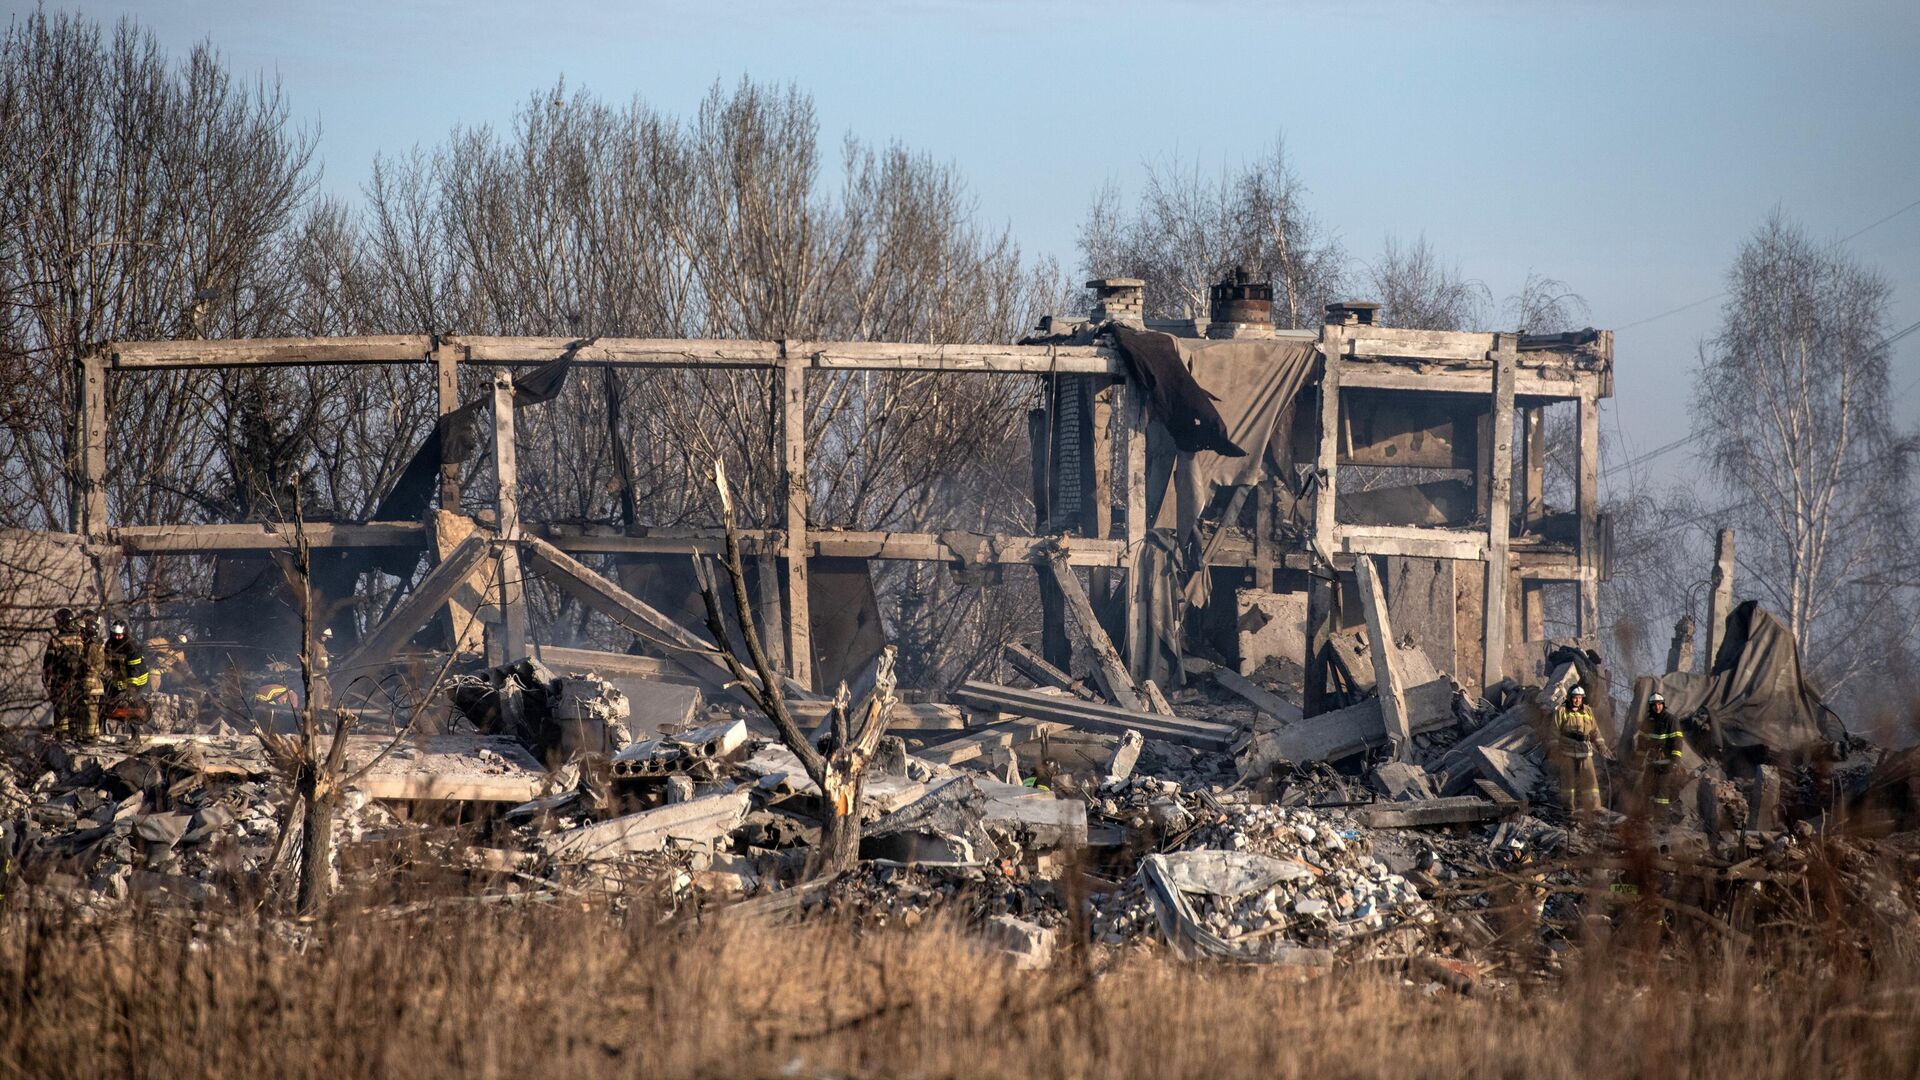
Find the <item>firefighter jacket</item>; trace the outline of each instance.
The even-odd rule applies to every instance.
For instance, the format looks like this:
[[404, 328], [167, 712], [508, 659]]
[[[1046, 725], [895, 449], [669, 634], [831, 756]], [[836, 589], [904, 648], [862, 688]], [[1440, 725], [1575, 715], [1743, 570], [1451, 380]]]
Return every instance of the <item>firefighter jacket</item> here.
[[43, 656], [42, 674], [44, 687], [50, 698], [58, 699], [83, 696], [86, 689], [88, 647], [86, 639], [78, 630], [54, 631], [50, 637]]
[[1669, 710], [1663, 710], [1657, 713], [1650, 709], [1643, 717], [1638, 734], [1641, 748], [1646, 755], [1647, 764], [1659, 767], [1666, 767], [1678, 761], [1683, 755], [1685, 744], [1678, 716]]
[[1592, 742], [1598, 737], [1597, 724], [1591, 709], [1583, 704], [1577, 708], [1565, 704], [1556, 712], [1555, 727], [1560, 738], [1561, 752], [1571, 758], [1590, 758]]
[[105, 645], [106, 673], [114, 693], [141, 693], [147, 691], [150, 681], [150, 674], [140, 644], [128, 635], [116, 638], [110, 637]]

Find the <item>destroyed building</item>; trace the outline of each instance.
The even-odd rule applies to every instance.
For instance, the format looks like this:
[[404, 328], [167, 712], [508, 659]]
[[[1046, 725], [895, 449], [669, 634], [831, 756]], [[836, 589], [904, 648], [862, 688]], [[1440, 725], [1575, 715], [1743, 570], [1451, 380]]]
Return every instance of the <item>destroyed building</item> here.
[[[1149, 322], [1139, 280], [1096, 280], [1090, 316], [1048, 319], [1020, 345], [430, 336], [113, 343], [83, 360], [75, 531], [11, 541], [55, 546], [74, 567], [30, 602], [115, 607], [122, 559], [212, 556], [217, 580], [269, 591], [302, 581], [332, 639], [310, 666], [315, 696], [364, 726], [345, 746], [349, 833], [400, 829], [422, 805], [470, 804], [468, 870], [507, 875], [502, 887], [618, 890], [645, 873], [759, 903], [882, 908], [953, 891], [937, 877], [1003, 867], [1018, 880], [1049, 881], [1079, 851], [1113, 884], [1095, 898], [1094, 934], [1113, 945], [1154, 929], [1184, 955], [1324, 964], [1340, 942], [1413, 939], [1415, 952], [1493, 939], [1470, 911], [1430, 907], [1441, 881], [1599, 842], [1567, 827], [1547, 767], [1548, 719], [1577, 681], [1597, 699], [1616, 807], [1634, 809], [1632, 723], [1614, 722], [1596, 618], [1609, 530], [1598, 504], [1598, 403], [1612, 392], [1612, 335], [1413, 331], [1379, 325], [1375, 304], [1336, 303], [1317, 332], [1275, 330], [1270, 287], [1236, 272], [1213, 289], [1211, 319]], [[124, 522], [107, 502], [109, 383], [186, 369], [335, 364], [423, 365], [437, 377], [440, 419], [367, 521]], [[529, 520], [522, 512], [515, 415], [550, 403], [573, 371], [598, 366], [758, 372], [779, 390], [777, 528], [625, 526]], [[813, 372], [956, 372], [1038, 384], [1029, 421], [1034, 522], [1028, 533], [864, 532], [822, 527], [809, 512], [808, 381]], [[0, 792], [28, 811], [7, 843], [152, 869], [239, 821], [243, 869], [284, 873], [261, 808], [242, 806], [275, 772], [251, 730], [287, 719], [271, 702], [241, 715], [163, 686], [163, 720], [105, 747], [59, 753]], [[689, 558], [710, 559], [736, 545], [745, 559], [736, 613], [814, 749], [842, 739], [847, 707], [893, 679], [885, 619], [868, 565], [877, 559], [926, 563], [988, 588], [1025, 574], [1038, 588], [1041, 623], [958, 686], [901, 694], [854, 812], [866, 825], [860, 870], [823, 894], [803, 874], [832, 800], [767, 715], [732, 628], [701, 617]], [[1634, 716], [1656, 685], [1710, 723], [1691, 739], [1688, 856], [1718, 870], [1758, 851], [1790, 864], [1786, 809], [1831, 806], [1838, 787], [1787, 791], [1782, 770], [1814, 743], [1848, 739], [1800, 679], [1796, 644], [1752, 605], [1731, 609], [1731, 580], [1716, 589], [1709, 667], [1631, 680]], [[587, 648], [567, 629], [532, 624], [528, 581], [557, 590], [632, 640], [629, 652]], [[993, 900], [995, 932], [1019, 941], [1063, 923], [1061, 891], [1038, 885]], [[250, 603], [190, 613], [244, 643], [285, 638], [287, 615]], [[382, 611], [355, 610], [361, 576], [380, 571], [407, 584]], [[464, 492], [465, 464], [491, 443], [490, 491]], [[305, 578], [261, 575], [296, 553], [311, 567]], [[1557, 428], [1568, 468], [1554, 476], [1549, 441]]]

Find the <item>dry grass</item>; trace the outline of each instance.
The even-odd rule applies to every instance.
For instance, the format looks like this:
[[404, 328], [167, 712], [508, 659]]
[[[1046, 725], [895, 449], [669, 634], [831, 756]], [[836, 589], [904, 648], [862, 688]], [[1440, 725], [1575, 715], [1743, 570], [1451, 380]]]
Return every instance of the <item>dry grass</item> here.
[[1665, 965], [1652, 975], [1616, 958], [1551, 987], [1468, 999], [1357, 971], [1310, 982], [1278, 970], [1230, 970], [1138, 956], [1093, 979], [1068, 961], [1049, 974], [1020, 974], [947, 928], [857, 933], [836, 924], [779, 928], [712, 922], [665, 926], [582, 911], [485, 911], [463, 905], [429, 917], [338, 920], [295, 945], [284, 932], [192, 923], [179, 914], [133, 915], [93, 926], [14, 913], [0, 940], [0, 1072], [37, 1076], [768, 1076], [777, 1075], [1098, 1077], [1432, 1075], [1565, 1076], [1908, 1076], [1920, 1071], [1920, 984], [1913, 971], [1819, 974], [1723, 958]]

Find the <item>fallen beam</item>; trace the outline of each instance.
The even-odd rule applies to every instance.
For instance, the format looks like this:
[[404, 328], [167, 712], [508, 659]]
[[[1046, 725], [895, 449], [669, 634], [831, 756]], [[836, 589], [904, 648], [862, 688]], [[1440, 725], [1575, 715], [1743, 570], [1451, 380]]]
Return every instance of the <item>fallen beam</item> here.
[[[1295, 723], [1279, 731], [1258, 733], [1249, 754], [1242, 760], [1242, 774], [1263, 773], [1279, 762], [1337, 761], [1386, 744], [1389, 736], [1377, 697]], [[1407, 691], [1409, 725], [1412, 735], [1440, 729], [1456, 723], [1452, 710], [1453, 685], [1442, 677]]]
[[715, 682], [688, 672], [683, 666], [654, 657], [534, 644], [530, 645], [530, 653], [554, 671], [592, 673], [608, 679], [629, 678], [699, 687], [713, 687]]
[[1204, 750], [1226, 751], [1233, 745], [1237, 732], [1233, 726], [1118, 708], [1098, 703], [970, 681], [951, 694], [955, 700], [975, 708], [1016, 714], [1110, 735], [1122, 735], [1128, 730], [1137, 730], [1143, 735]]
[[1069, 724], [1029, 719], [1012, 719], [992, 724], [962, 737], [945, 741], [916, 752], [914, 756], [931, 764], [949, 767], [991, 756], [996, 751], [1069, 730]]
[[544, 540], [528, 537], [523, 542], [525, 563], [581, 602], [631, 630], [638, 624], [658, 639], [655, 643], [672, 653], [668, 658], [691, 674], [723, 687], [734, 679], [712, 642], [688, 629]]
[[1353, 811], [1353, 816], [1362, 825], [1371, 828], [1405, 828], [1489, 822], [1513, 815], [1522, 809], [1522, 804], [1515, 802], [1495, 803], [1473, 795], [1361, 808]]
[[1124, 709], [1135, 712], [1145, 712], [1145, 703], [1125, 664], [1093, 612], [1090, 601], [1079, 579], [1062, 554], [1055, 552], [1047, 555], [1044, 570], [1057, 585], [1065, 603], [1069, 633], [1075, 644], [1084, 647], [1092, 654], [1094, 662], [1094, 678], [1107, 698]]
[[419, 629], [436, 616], [488, 556], [492, 545], [486, 536], [476, 533], [469, 536], [444, 560], [434, 566], [385, 620], [363, 637], [355, 649], [329, 668], [329, 678], [351, 677], [385, 664]]
[[750, 790], [745, 788], [728, 793], [698, 798], [561, 832], [546, 838], [545, 847], [550, 859], [563, 864], [615, 858], [625, 854], [665, 850], [674, 843], [696, 846], [710, 846], [739, 827], [750, 807]]
[[1237, 672], [1197, 657], [1187, 657], [1182, 664], [1189, 672], [1208, 674], [1220, 686], [1254, 706], [1260, 712], [1280, 721], [1300, 721], [1303, 717], [1303, 710], [1284, 699], [1258, 686]]
[[1394, 654], [1399, 650], [1393, 636], [1385, 598], [1372, 557], [1356, 558], [1356, 576], [1368, 633], [1376, 690], [1389, 743], [1395, 760], [1406, 761], [1410, 759], [1412, 733], [1409, 722], [1402, 678]]
[[1003, 659], [1020, 675], [1040, 686], [1064, 690], [1084, 700], [1095, 700], [1095, 695], [1081, 683], [1022, 644], [1015, 642], [1004, 645], [1002, 653]]

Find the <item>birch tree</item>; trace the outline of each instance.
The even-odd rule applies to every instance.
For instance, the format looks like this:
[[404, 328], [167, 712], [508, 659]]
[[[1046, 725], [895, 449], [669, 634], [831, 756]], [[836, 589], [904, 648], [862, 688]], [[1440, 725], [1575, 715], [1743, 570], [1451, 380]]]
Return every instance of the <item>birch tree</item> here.
[[1694, 389], [1695, 427], [1701, 433], [1714, 478], [1730, 498], [1724, 521], [1739, 531], [1739, 593], [1763, 600], [1797, 635], [1814, 676], [1835, 691], [1897, 651], [1911, 633], [1911, 620], [1900, 616], [1908, 588], [1896, 572], [1910, 543], [1907, 502], [1914, 440], [1897, 428], [1890, 411], [1889, 354], [1885, 333], [1890, 288], [1885, 280], [1832, 246], [1817, 243], [1777, 212], [1744, 244], [1730, 272], [1720, 331], [1702, 346]]

